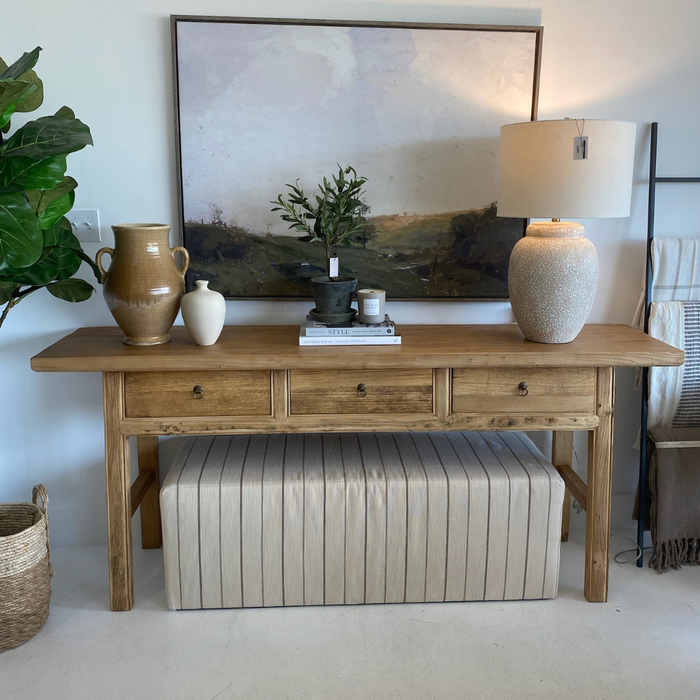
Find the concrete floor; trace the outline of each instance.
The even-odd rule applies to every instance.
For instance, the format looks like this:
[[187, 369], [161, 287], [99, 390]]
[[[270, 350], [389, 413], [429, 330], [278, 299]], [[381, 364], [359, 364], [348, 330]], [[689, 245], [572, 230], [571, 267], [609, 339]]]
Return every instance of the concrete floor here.
[[[573, 541], [563, 544], [559, 598], [553, 601], [392, 605], [181, 612], [166, 611], [161, 552], [135, 550], [136, 607], [129, 613], [109, 613], [106, 547], [57, 548], [54, 553], [55, 572], [51, 616], [39, 634], [25, 645], [0, 655], [0, 699], [5, 700], [118, 699], [187, 700], [356, 698], [418, 700], [438, 698], [517, 699], [563, 698], [567, 700], [700, 699], [700, 568], [688, 568], [660, 576], [647, 569], [611, 564], [609, 603], [589, 605], [582, 596], [583, 550], [581, 533], [573, 533]], [[632, 546], [619, 535], [612, 539], [613, 553]]]

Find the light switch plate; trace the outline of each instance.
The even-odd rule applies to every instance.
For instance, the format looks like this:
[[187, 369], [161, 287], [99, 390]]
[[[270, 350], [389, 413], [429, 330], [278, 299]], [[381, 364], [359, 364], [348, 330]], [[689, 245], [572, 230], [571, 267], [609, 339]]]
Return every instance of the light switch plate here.
[[73, 210], [69, 212], [67, 216], [71, 224], [72, 230], [75, 236], [82, 242], [101, 242], [99, 215], [99, 211], [95, 209], [85, 209], [83, 210]]

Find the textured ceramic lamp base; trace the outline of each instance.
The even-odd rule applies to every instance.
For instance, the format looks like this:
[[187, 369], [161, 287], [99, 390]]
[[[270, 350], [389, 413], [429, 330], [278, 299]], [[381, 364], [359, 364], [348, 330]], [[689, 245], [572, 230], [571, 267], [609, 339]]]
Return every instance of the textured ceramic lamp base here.
[[591, 242], [584, 237], [584, 227], [575, 222], [535, 222], [528, 226], [526, 237], [518, 241], [512, 252], [509, 265], [509, 295], [516, 322], [527, 339], [543, 343], [567, 343], [573, 341], [583, 327], [591, 310], [596, 292], [598, 273], [598, 260], [595, 248]]

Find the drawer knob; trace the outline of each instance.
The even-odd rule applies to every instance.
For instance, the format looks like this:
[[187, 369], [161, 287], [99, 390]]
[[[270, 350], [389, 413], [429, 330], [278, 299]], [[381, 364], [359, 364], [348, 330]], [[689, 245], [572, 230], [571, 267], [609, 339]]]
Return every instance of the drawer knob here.
[[527, 382], [521, 382], [518, 386], [518, 395], [523, 396], [524, 396], [528, 395], [529, 391]]
[[363, 397], [367, 396], [367, 387], [365, 383], [359, 383], [357, 387], [357, 396], [359, 397]]
[[204, 394], [203, 387], [200, 385], [195, 385], [193, 388], [193, 398], [198, 400], [203, 398]]

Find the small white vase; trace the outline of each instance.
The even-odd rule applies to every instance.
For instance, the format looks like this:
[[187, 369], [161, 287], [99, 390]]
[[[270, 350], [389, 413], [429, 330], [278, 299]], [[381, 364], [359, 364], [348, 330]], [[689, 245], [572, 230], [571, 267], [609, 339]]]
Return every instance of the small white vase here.
[[197, 280], [195, 290], [184, 295], [181, 300], [181, 312], [185, 326], [192, 340], [198, 345], [207, 346], [216, 343], [224, 326], [226, 311], [225, 298], [218, 292], [208, 289], [209, 282], [205, 280]]

